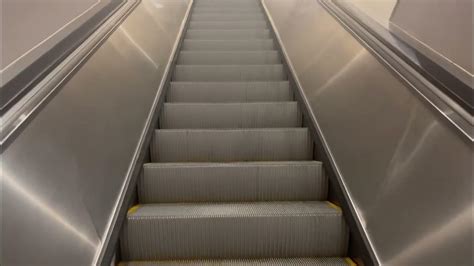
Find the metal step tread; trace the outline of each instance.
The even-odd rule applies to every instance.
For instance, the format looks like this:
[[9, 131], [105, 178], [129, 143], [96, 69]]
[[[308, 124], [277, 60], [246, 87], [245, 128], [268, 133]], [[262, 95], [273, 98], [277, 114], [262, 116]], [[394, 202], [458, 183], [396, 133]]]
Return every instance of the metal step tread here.
[[138, 188], [140, 203], [185, 202], [233, 202], [256, 201], [286, 201], [323, 200], [327, 199], [328, 183], [323, 171], [322, 163], [318, 161], [284, 161], [280, 162], [244, 162], [222, 163], [149, 163], [144, 165], [144, 173]]
[[287, 75], [282, 64], [268, 64], [264, 65], [176, 65], [174, 72], [173, 81], [274, 81], [279, 80], [277, 81], [287, 80]]
[[275, 50], [273, 39], [270, 38], [266, 39], [257, 39], [249, 40], [251, 39], [243, 40], [204, 40], [188, 39], [184, 39], [182, 47], [182, 51], [189, 51], [187, 50], [196, 51], [238, 51], [252, 51], [271, 50]]
[[297, 102], [257, 102], [253, 103], [164, 103], [163, 110], [161, 115], [160, 124], [162, 129], [181, 129], [204, 128], [275, 128], [296, 127], [301, 126], [301, 113], [299, 112]]
[[225, 265], [231, 266], [264, 265], [292, 266], [296, 265], [305, 266], [355, 266], [354, 262], [348, 258], [270, 258], [268, 259], [250, 259], [206, 260], [177, 260], [155, 261], [141, 261], [123, 262], [119, 263], [119, 266], [152, 266], [175, 265], [191, 266], [196, 265], [212, 266]]
[[252, 39], [250, 40], [257, 39], [267, 39], [271, 37], [269, 29], [188, 29], [185, 35], [186, 40], [187, 39], [215, 40], [233, 40]]
[[178, 58], [177, 64], [198, 65], [224, 65], [253, 64], [258, 65], [273, 64], [277, 64], [282, 63], [278, 52], [276, 51], [181, 51]]
[[152, 144], [152, 162], [224, 162], [247, 161], [277, 161], [308, 160], [312, 160], [313, 145], [307, 128], [261, 128], [257, 129], [162, 129], [156, 130]]
[[158, 219], [180, 219], [242, 217], [277, 217], [288, 216], [292, 217], [297, 216], [342, 216], [341, 210], [332, 203], [325, 201], [298, 201], [276, 202], [269, 202], [222, 203], [211, 202], [201, 203], [173, 203], [143, 204], [134, 206], [127, 212], [127, 220]]
[[207, 15], [226, 14], [230, 14], [234, 15], [238, 14], [251, 15], [263, 15], [263, 14], [262, 10], [255, 8], [204, 8], [200, 7], [202, 8], [195, 8], [193, 11], [193, 15]]
[[259, 20], [255, 20], [257, 21], [221, 21], [217, 22], [207, 21], [198, 21], [190, 22], [189, 27], [189, 29], [229, 29], [233, 30], [242, 29], [268, 29], [268, 26], [266, 22]]
[[348, 230], [340, 208], [328, 202], [320, 201], [299, 201], [283, 202], [274, 202], [212, 203], [170, 203], [137, 205], [129, 210], [124, 228], [122, 249], [125, 260], [193, 259], [197, 258], [208, 259], [237, 259], [287, 257], [337, 257], [346, 255], [348, 243]]
[[167, 102], [180, 102], [211, 103], [238, 102], [289, 101], [293, 100], [293, 94], [289, 87], [289, 81], [277, 81], [269, 82], [257, 81], [255, 82], [171, 82], [171, 85], [167, 95]]
[[193, 9], [193, 14], [203, 14], [201, 13], [210, 14], [222, 14], [226, 13], [243, 14], [263, 14], [263, 12], [260, 8], [250, 7], [233, 7], [235, 8], [229, 7], [197, 7]]

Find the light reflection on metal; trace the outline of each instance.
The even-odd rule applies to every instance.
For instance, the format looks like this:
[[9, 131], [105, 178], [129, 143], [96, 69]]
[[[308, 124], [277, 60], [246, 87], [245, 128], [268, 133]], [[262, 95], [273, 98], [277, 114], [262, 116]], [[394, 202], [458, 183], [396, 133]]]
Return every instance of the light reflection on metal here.
[[460, 213], [446, 222], [443, 222], [440, 227], [433, 228], [432, 232], [425, 235], [417, 241], [411, 243], [404, 247], [404, 249], [394, 257], [387, 261], [387, 265], [407, 265], [407, 261], [420, 256], [420, 254], [429, 254], [437, 246], [441, 243], [444, 243], [450, 239], [455, 238], [461, 235], [472, 234], [472, 225], [474, 209], [474, 205], [471, 204]]
[[315, 94], [315, 96], [319, 95], [326, 90], [336, 81], [345, 74], [346, 74], [346, 72], [352, 68], [352, 66], [356, 65], [361, 58], [368, 53], [364, 50], [360, 50], [357, 54], [355, 54], [353, 58], [349, 61], [334, 75], [324, 83], [321, 87]]
[[130, 42], [130, 43], [134, 45], [147, 60], [148, 61], [153, 65], [155, 69], [158, 69], [159, 67], [155, 61], [148, 55], [146, 51], [144, 51], [141, 47], [130, 35], [124, 28], [123, 26], [120, 26], [119, 29]]
[[70, 222], [67, 218], [63, 216], [55, 210], [47, 203], [22, 184], [21, 184], [12, 177], [7, 174], [3, 168], [2, 175], [3, 185], [6, 186], [14, 191], [21, 197], [26, 200], [31, 204], [38, 208], [43, 214], [51, 218], [50, 220], [55, 222], [87, 244], [93, 249], [96, 249], [99, 243], [93, 241], [85, 234], [79, 230], [77, 226]]

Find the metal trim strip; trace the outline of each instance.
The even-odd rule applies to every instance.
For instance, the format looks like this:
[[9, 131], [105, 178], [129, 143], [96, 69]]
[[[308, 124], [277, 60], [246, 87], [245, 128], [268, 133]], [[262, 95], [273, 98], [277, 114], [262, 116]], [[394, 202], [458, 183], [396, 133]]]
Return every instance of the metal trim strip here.
[[415, 92], [453, 126], [460, 134], [468, 139], [472, 142], [474, 141], [474, 132], [471, 130], [474, 123], [473, 117], [450, 97], [444, 93], [409, 64], [374, 36], [366, 29], [360, 25], [342, 10], [329, 0], [318, 0], [321, 5], [352, 35], [383, 64], [396, 75], [411, 89]]
[[363, 261], [368, 265], [381, 265], [380, 260], [375, 252], [374, 246], [368, 236], [367, 232], [361, 223], [362, 219], [359, 213], [356, 209], [352, 197], [344, 180], [342, 177], [342, 173], [335, 162], [335, 159], [323, 134], [321, 128], [306, 96], [303, 90], [293, 65], [284, 46], [281, 38], [277, 30], [273, 19], [270, 15], [265, 0], [261, 0], [261, 2], [271, 26], [273, 32], [277, 41], [278, 48], [283, 56], [283, 60], [288, 69], [289, 74], [289, 78], [293, 80], [296, 88], [296, 92], [299, 97], [298, 101], [302, 104], [303, 114], [309, 119], [310, 127], [309, 127], [313, 134], [314, 140], [318, 144], [320, 144], [323, 154], [326, 158], [322, 160], [333, 174], [327, 173], [330, 180], [335, 181], [342, 194], [343, 200], [342, 208], [345, 216], [349, 216], [352, 217], [352, 221], [348, 221], [351, 231], [357, 235], [364, 244], [364, 252], [368, 253], [367, 256], [370, 261]]
[[0, 128], [0, 153], [4, 146], [15, 133], [48, 99], [56, 91], [76, 72], [108, 37], [138, 4], [141, 0], [128, 0], [116, 12], [74, 51], [68, 56], [45, 77], [13, 106], [5, 113], [0, 118], [2, 121]]
[[164, 72], [163, 77], [160, 83], [149, 114], [147, 118], [145, 126], [142, 132], [136, 149], [134, 153], [133, 158], [127, 172], [125, 179], [114, 208], [113, 214], [110, 219], [104, 235], [101, 241], [100, 247], [94, 259], [94, 265], [111, 265], [114, 255], [117, 242], [118, 242], [119, 232], [123, 223], [124, 219], [120, 219], [120, 217], [124, 218], [128, 210], [128, 204], [132, 198], [133, 193], [136, 188], [137, 180], [142, 168], [143, 163], [149, 147], [154, 130], [158, 124], [158, 115], [160, 111], [161, 104], [165, 98], [167, 85], [169, 84], [173, 73], [172, 71], [177, 60], [180, 48], [184, 38], [184, 33], [189, 23], [189, 20], [194, 1], [190, 0], [188, 7], [182, 22], [169, 59]]

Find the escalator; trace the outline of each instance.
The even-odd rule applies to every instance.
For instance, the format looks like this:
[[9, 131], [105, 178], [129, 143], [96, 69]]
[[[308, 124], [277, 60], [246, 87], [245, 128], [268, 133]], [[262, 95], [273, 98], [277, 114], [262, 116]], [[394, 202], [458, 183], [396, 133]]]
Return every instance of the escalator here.
[[121, 235], [121, 265], [356, 265], [348, 256], [349, 231], [340, 208], [328, 200], [328, 181], [321, 162], [314, 160], [313, 143], [308, 128], [304, 127], [302, 113], [293, 93], [262, 8], [258, 0], [196, 0], [159, 121], [151, 146], [151, 163], [145, 164], [138, 185], [138, 204], [129, 209]]

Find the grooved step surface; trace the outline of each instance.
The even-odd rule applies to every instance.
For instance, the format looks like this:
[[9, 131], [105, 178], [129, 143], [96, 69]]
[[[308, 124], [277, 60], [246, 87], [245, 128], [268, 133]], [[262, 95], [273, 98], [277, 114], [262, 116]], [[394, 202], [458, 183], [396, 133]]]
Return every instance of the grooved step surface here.
[[192, 51], [252, 51], [271, 50], [275, 49], [275, 47], [272, 39], [266, 39], [244, 40], [198, 40], [184, 39], [182, 46], [182, 50], [185, 51], [191, 50]]
[[162, 112], [160, 122], [161, 128], [166, 129], [225, 128], [280, 128], [301, 126], [301, 116], [296, 102], [266, 102], [264, 103], [165, 103]]
[[214, 266], [221, 265], [236, 266], [259, 265], [265, 265], [292, 266], [296, 265], [305, 266], [344, 266], [351, 265], [343, 258], [272, 258], [268, 259], [253, 259], [219, 260], [179, 260], [157, 261], [136, 261], [132, 262], [120, 263], [119, 266], [153, 266], [176, 265], [191, 266], [195, 265]]
[[192, 39], [215, 40], [231, 40], [254, 39], [268, 39], [270, 36], [269, 30], [263, 29], [247, 29], [241, 30], [243, 29], [231, 30], [207, 30], [189, 29], [184, 37], [187, 39]]
[[257, 8], [239, 7], [234, 8], [216, 7], [197, 7], [193, 9], [193, 14], [263, 14], [261, 9]]
[[159, 129], [155, 130], [150, 146], [151, 163], [145, 164], [138, 183], [137, 197], [139, 204], [129, 210], [121, 234], [120, 245], [122, 258], [131, 261], [120, 265], [331, 265], [353, 265], [351, 261], [343, 258], [347, 254], [349, 234], [341, 209], [328, 201], [328, 182], [321, 163], [313, 160], [313, 143], [308, 128], [302, 128], [302, 116], [294, 97], [282, 59], [273, 40], [273, 35], [259, 0], [194, 0], [192, 11], [164, 103], [159, 118]]
[[217, 65], [219, 66], [211, 65], [176, 65], [174, 73], [174, 81], [274, 81], [285, 80], [287, 76], [283, 69], [283, 65], [280, 64], [276, 65]]
[[215, 7], [222, 8], [249, 8], [260, 9], [260, 7], [257, 1], [233, 1], [235, 2], [227, 1], [218, 1], [220, 0], [214, 1], [210, 1], [202, 2], [202, 0], [195, 2], [195, 8]]
[[348, 244], [347, 229], [340, 210], [332, 207], [327, 202], [311, 201], [304, 202], [265, 202], [243, 203], [176, 203], [140, 205], [127, 215], [126, 227], [123, 239], [125, 248], [123, 256], [129, 260], [191, 259], [197, 258], [210, 259], [225, 258], [229, 259], [244, 258], [301, 257], [329, 257], [344, 256]]
[[281, 81], [277, 82], [172, 82], [167, 97], [167, 102], [199, 102], [203, 103], [208, 102], [240, 102], [287, 101], [291, 101], [293, 97], [288, 81]]
[[239, 29], [268, 29], [266, 22], [258, 20], [256, 21], [227, 21], [215, 22], [211, 21], [205, 22], [206, 21], [198, 22], [200, 21], [190, 22], [189, 27], [189, 29], [232, 29], [230, 30]]
[[284, 201], [323, 200], [327, 198], [328, 183], [323, 171], [321, 162], [313, 161], [290, 161], [288, 162], [259, 162], [237, 163], [150, 163], [144, 165], [144, 175], [139, 187], [139, 198], [141, 203], [207, 202]]
[[249, 8], [208, 8], [203, 7], [199, 8], [195, 8], [193, 12], [193, 15], [218, 15], [222, 14], [237, 15], [243, 15], [241, 14], [247, 15], [258, 16], [263, 17], [263, 13], [259, 9]]
[[265, 21], [263, 14], [196, 14], [191, 17], [191, 22], [198, 21], [245, 21], [252, 20]]
[[153, 142], [153, 148], [152, 159], [156, 162], [221, 162], [244, 161], [275, 161], [308, 160], [312, 159], [312, 142], [307, 128], [287, 128], [283, 129], [244, 129], [222, 130], [215, 129], [211, 130], [196, 129], [190, 130], [178, 129], [156, 130]]
[[280, 64], [281, 60], [277, 51], [242, 51], [236, 52], [224, 51], [218, 52], [188, 51], [184, 51], [180, 53], [178, 59], [177, 64], [200, 65], [240, 65], [238, 64], [249, 65]]

